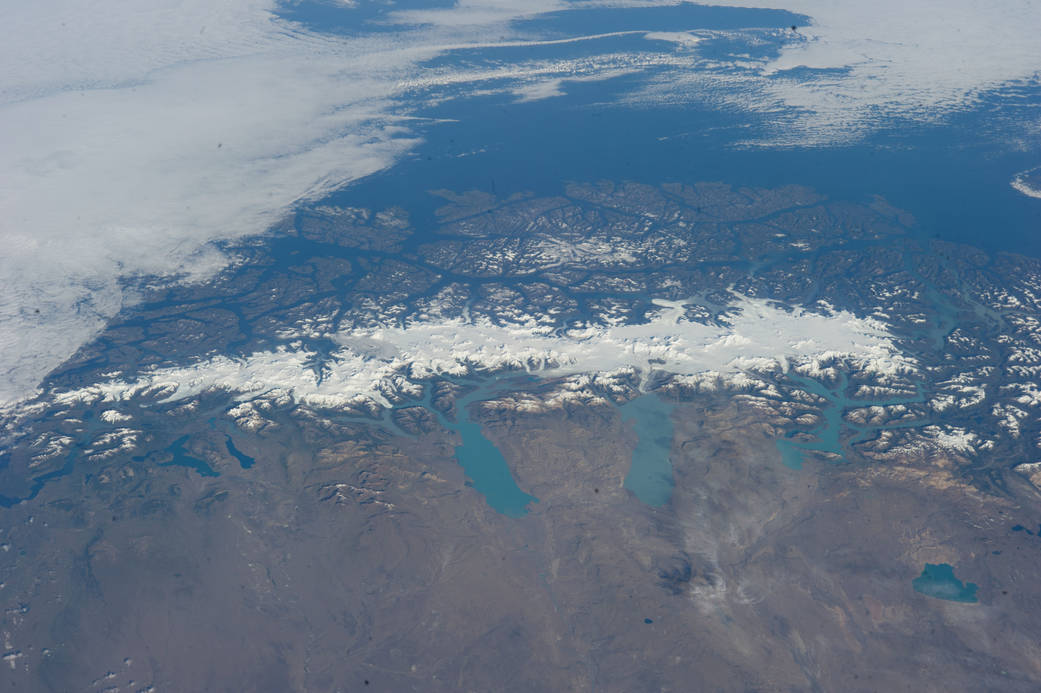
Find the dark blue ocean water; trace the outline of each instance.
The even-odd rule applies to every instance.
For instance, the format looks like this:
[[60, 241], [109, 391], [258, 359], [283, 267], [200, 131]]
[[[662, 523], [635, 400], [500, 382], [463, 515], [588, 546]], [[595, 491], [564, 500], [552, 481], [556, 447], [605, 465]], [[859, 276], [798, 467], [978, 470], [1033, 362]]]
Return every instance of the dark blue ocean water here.
[[[550, 39], [580, 35], [638, 30], [647, 31], [676, 31], [696, 29], [733, 30], [751, 27], [778, 28], [807, 24], [807, 17], [782, 10], [768, 10], [749, 8], [731, 8], [683, 2], [672, 6], [637, 8], [587, 8], [556, 11], [521, 19], [513, 23], [511, 28], [520, 32]], [[410, 27], [394, 14], [411, 10], [433, 10], [449, 8], [458, 4], [452, 0], [398, 0], [391, 2], [364, 0], [348, 6], [327, 0], [284, 0], [275, 11], [276, 16], [300, 25], [313, 32], [352, 36], [399, 30]]]
[[735, 30], [751, 28], [785, 28], [795, 25], [805, 25], [810, 20], [805, 16], [783, 10], [724, 7], [686, 2], [668, 6], [644, 7], [588, 8], [570, 9], [546, 13], [514, 22], [512, 27], [519, 31], [552, 38], [637, 30], [642, 31]]
[[[408, 159], [379, 174], [355, 183], [334, 197], [343, 203], [406, 206], [420, 223], [438, 203], [425, 193], [430, 189], [480, 190], [506, 195], [517, 192], [560, 193], [564, 181], [631, 180], [647, 183], [717, 181], [738, 185], [773, 187], [794, 183], [810, 186], [833, 198], [862, 202], [877, 194], [915, 215], [921, 235], [976, 245], [990, 251], [1008, 250], [1041, 257], [1041, 201], [1019, 194], [1008, 185], [1013, 174], [1041, 163], [1041, 143], [1005, 142], [1001, 125], [1041, 114], [1041, 85], [1027, 85], [981, 94], [974, 106], [927, 124], [897, 120], [882, 122], [862, 139], [840, 146], [796, 147], [745, 146], [740, 143], [766, 136], [775, 123], [762, 114], [705, 104], [695, 98], [688, 104], [632, 106], [618, 104], [657, 74], [650, 72], [593, 82], [566, 82], [564, 96], [522, 103], [513, 94], [471, 95], [449, 89], [438, 95], [454, 97], [430, 107], [408, 104], [412, 114], [450, 120], [420, 130], [425, 142]], [[720, 55], [740, 51], [761, 55], [776, 53], [795, 34], [782, 27], [805, 23], [806, 17], [771, 11], [685, 6], [631, 10], [564, 11], [516, 23], [514, 27], [547, 38], [630, 30], [764, 28], [753, 45], [737, 46], [714, 40], [702, 50]], [[565, 57], [654, 45], [637, 35], [549, 47], [468, 50], [444, 53], [431, 66], [510, 64], [525, 57]]]
[[421, 223], [422, 213], [440, 204], [423, 193], [431, 189], [480, 190], [506, 195], [516, 192], [559, 193], [565, 181], [632, 180], [646, 183], [716, 181], [742, 186], [774, 187], [794, 183], [808, 186], [834, 199], [862, 202], [877, 194], [916, 216], [918, 232], [995, 251], [1013, 251], [1041, 257], [1041, 201], [1020, 194], [1009, 186], [1010, 176], [1033, 165], [1040, 153], [1003, 149], [995, 143], [970, 139], [974, 120], [986, 118], [984, 113], [964, 113], [948, 126], [905, 125], [900, 132], [882, 132], [854, 146], [806, 148], [738, 148], [733, 141], [748, 134], [751, 116], [687, 107], [634, 108], [593, 104], [610, 99], [610, 91], [624, 91], [626, 78], [604, 83], [572, 87], [568, 96], [527, 103], [513, 103], [503, 97], [482, 97], [443, 106], [430, 115], [460, 119], [458, 123], [440, 124], [424, 133], [426, 140], [412, 159], [354, 185], [336, 196], [342, 201], [406, 205]]

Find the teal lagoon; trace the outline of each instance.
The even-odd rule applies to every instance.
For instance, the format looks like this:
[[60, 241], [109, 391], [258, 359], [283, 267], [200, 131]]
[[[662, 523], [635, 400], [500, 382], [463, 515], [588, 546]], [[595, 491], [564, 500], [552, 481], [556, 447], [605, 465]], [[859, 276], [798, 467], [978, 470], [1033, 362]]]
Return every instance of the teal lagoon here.
[[912, 581], [912, 585], [915, 591], [934, 598], [964, 603], [974, 603], [978, 601], [976, 595], [978, 587], [975, 583], [964, 583], [956, 578], [952, 566], [948, 564], [930, 564], [926, 563], [921, 575]]
[[657, 507], [665, 506], [670, 500], [674, 484], [670, 457], [673, 438], [673, 426], [671, 415], [674, 405], [652, 393], [637, 398], [620, 407], [623, 421], [631, 421], [634, 430], [638, 437], [638, 442], [633, 452], [630, 470], [624, 481], [624, 486], [646, 505]]

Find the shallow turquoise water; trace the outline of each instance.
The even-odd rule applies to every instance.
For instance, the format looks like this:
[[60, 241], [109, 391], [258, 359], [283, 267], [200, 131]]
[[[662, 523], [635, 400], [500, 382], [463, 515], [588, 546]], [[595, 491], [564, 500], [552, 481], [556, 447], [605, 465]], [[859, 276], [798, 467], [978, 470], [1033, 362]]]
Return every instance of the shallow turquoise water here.
[[976, 595], [978, 587], [975, 583], [963, 583], [955, 577], [953, 567], [948, 564], [930, 564], [926, 563], [921, 575], [912, 581], [913, 590], [934, 598], [965, 603], [974, 603], [978, 601]]
[[639, 439], [632, 455], [632, 463], [623, 485], [635, 494], [639, 500], [650, 506], [661, 507], [667, 504], [670, 500], [674, 484], [670, 457], [674, 430], [671, 415], [674, 405], [651, 393], [637, 398], [620, 407], [623, 421], [631, 422]]
[[470, 485], [484, 496], [488, 505], [498, 512], [513, 518], [519, 518], [527, 514], [529, 504], [538, 502], [537, 498], [521, 490], [517, 484], [501, 451], [483, 435], [480, 425], [469, 421], [469, 405], [491, 396], [490, 390], [497, 382], [493, 380], [456, 401], [456, 421], [451, 421], [438, 412], [439, 419], [445, 427], [458, 433], [462, 440], [462, 445], [455, 447], [455, 457], [470, 480]]

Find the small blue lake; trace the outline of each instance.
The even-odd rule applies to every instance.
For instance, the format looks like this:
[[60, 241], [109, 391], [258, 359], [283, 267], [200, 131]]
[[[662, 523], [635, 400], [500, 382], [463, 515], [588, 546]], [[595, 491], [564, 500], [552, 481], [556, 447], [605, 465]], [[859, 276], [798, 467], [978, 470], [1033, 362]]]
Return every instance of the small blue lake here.
[[173, 458], [170, 462], [157, 464], [160, 467], [179, 466], [186, 467], [193, 469], [202, 476], [207, 477], [216, 477], [221, 475], [215, 470], [205, 461], [188, 454], [184, 447], [190, 436], [185, 435], [174, 441], [166, 450], [172, 454]]
[[647, 394], [633, 400], [620, 407], [623, 421], [630, 422], [639, 439], [633, 452], [630, 470], [624, 481], [624, 487], [632, 492], [642, 502], [653, 507], [664, 507], [670, 500], [674, 484], [672, 471], [671, 456], [674, 429], [671, 416], [674, 405], [655, 394]]
[[254, 458], [243, 453], [236, 448], [231, 437], [227, 435], [226, 440], [226, 447], [229, 453], [230, 454], [237, 459], [242, 469], [248, 469], [252, 467], [255, 462]]
[[978, 601], [976, 595], [978, 587], [975, 583], [964, 583], [955, 577], [953, 567], [948, 564], [930, 564], [926, 563], [921, 575], [912, 581], [913, 589], [917, 592], [934, 598], [965, 603], [974, 603]]

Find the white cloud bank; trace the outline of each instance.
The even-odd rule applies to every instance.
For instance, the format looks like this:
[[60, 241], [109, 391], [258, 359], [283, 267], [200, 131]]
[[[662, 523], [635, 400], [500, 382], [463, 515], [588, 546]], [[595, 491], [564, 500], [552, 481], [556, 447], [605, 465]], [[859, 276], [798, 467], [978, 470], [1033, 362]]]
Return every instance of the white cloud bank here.
[[442, 374], [464, 375], [474, 368], [491, 370], [524, 369], [551, 376], [637, 368], [645, 375], [654, 369], [684, 376], [711, 373], [742, 380], [745, 371], [773, 371], [834, 358], [849, 359], [858, 369], [875, 374], [881, 381], [914, 368], [914, 364], [903, 356], [883, 324], [842, 311], [822, 313], [801, 309], [787, 311], [765, 300], [737, 296], [725, 324], [707, 325], [685, 319], [682, 302], [656, 301], [662, 309], [645, 324], [591, 327], [562, 334], [531, 326], [501, 326], [456, 320], [445, 323], [417, 322], [404, 327], [382, 327], [333, 336], [344, 346], [335, 352], [320, 378], [311, 367], [315, 355], [304, 350], [282, 348], [236, 359], [220, 356], [184, 367], [157, 369], [134, 380], [114, 379], [59, 396], [65, 402], [119, 402], [147, 392], [160, 392], [172, 402], [215, 390], [232, 392], [242, 399], [276, 393], [311, 406], [341, 407], [368, 401], [387, 404], [383, 392], [410, 389], [408, 383]]
[[387, 117], [394, 85], [413, 58], [360, 41], [350, 44], [292, 32], [274, 22], [264, 3], [249, 1], [221, 3], [194, 2], [19, 4], [1, 30], [0, 182], [0, 401], [21, 397], [102, 327], [126, 301], [119, 278], [182, 273], [202, 277], [226, 261], [205, 247], [208, 242], [264, 231], [299, 200], [318, 197], [344, 182], [389, 166], [410, 144], [407, 135]]
[[[799, 28], [777, 57], [751, 66], [751, 73], [768, 79], [738, 79], [722, 98], [740, 106], [782, 113], [785, 130], [774, 142], [795, 145], [850, 142], [892, 117], [931, 120], [974, 103], [980, 93], [1018, 82], [1037, 81], [1041, 75], [1038, 46], [1041, 29], [1041, 4], [1033, 0], [1011, 0], [987, 4], [976, 0], [880, 0], [876, 2], [829, 2], [821, 0], [714, 0], [711, 4], [756, 8], [782, 9], [809, 16], [813, 23]], [[675, 94], [715, 78], [711, 75], [670, 75], [658, 91]], [[815, 78], [785, 76], [787, 71], [800, 67], [832, 71]]]

